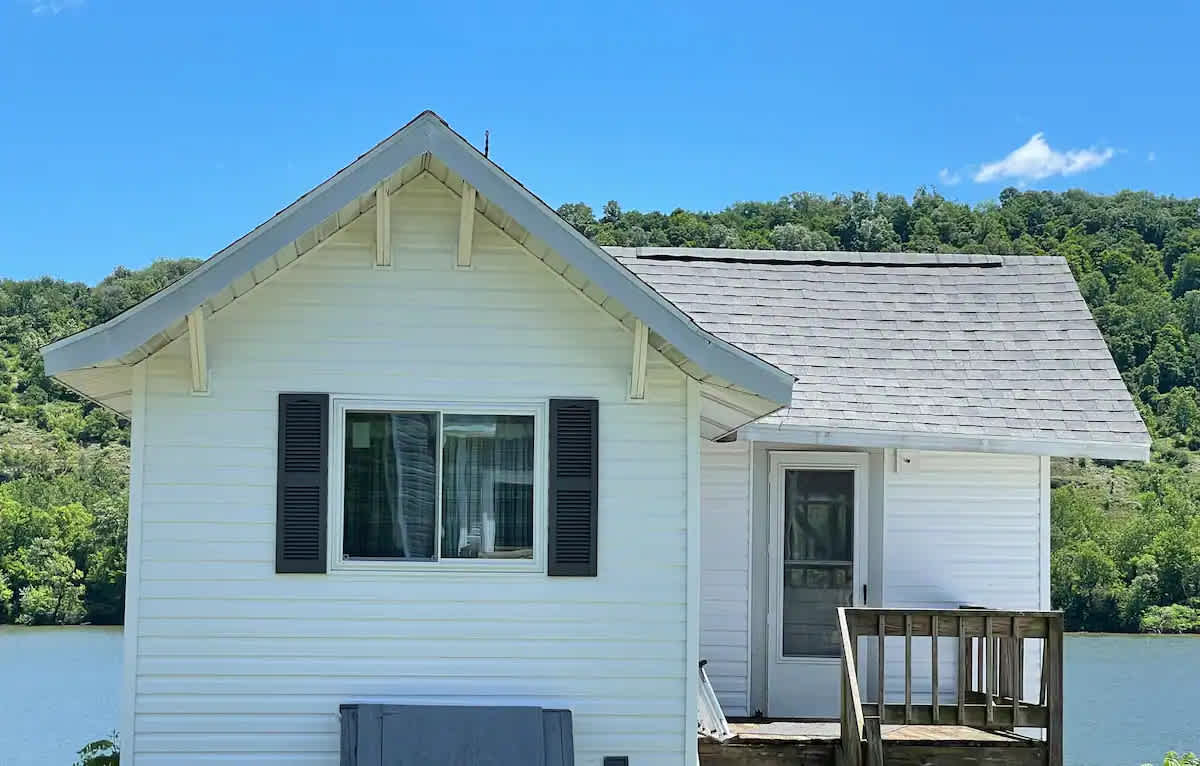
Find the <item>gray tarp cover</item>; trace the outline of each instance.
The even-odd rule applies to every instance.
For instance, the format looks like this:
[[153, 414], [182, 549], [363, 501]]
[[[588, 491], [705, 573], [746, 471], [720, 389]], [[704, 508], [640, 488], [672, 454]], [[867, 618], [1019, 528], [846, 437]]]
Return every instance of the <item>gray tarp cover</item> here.
[[449, 766], [574, 766], [571, 711], [517, 706], [442, 706], [357, 704], [341, 706], [341, 766], [427, 766], [434, 764]]

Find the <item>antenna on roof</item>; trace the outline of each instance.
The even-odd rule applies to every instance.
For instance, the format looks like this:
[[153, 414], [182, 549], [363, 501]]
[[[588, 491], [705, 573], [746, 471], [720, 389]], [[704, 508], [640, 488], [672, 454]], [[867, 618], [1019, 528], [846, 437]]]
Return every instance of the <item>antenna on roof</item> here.
[[490, 131], [485, 130], [485, 140], [483, 153], [486, 158], [489, 152], [489, 145]]

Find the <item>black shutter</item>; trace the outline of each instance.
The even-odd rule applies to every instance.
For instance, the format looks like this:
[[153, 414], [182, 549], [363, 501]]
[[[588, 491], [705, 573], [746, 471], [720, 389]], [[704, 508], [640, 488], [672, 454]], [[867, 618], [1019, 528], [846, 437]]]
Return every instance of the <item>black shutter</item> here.
[[329, 396], [325, 394], [279, 394], [278, 434], [276, 549], [276, 573], [326, 573], [327, 509], [328, 480], [327, 473]]
[[552, 576], [597, 576], [598, 434], [598, 403], [594, 400], [570, 399], [554, 399], [549, 401], [549, 551], [548, 574]]

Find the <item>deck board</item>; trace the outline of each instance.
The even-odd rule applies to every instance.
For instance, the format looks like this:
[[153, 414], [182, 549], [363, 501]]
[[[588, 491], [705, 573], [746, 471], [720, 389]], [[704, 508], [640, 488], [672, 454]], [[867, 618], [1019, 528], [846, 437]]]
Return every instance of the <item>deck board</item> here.
[[[730, 723], [730, 728], [739, 740], [746, 741], [800, 742], [819, 741], [835, 741], [840, 739], [840, 724], [835, 721], [772, 721], [762, 722]], [[1005, 733], [952, 725], [883, 725], [881, 729], [884, 741], [984, 742], [997, 744], [1024, 743], [1028, 740]]]

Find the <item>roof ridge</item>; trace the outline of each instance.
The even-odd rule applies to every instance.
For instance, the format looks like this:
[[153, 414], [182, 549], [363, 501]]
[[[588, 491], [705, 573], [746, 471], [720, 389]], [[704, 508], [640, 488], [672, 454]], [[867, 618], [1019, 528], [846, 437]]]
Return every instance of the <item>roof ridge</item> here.
[[825, 251], [808, 251], [641, 246], [643, 247], [605, 247], [615, 257], [662, 261], [741, 263], [765, 265], [780, 264], [833, 265], [872, 267], [896, 267], [997, 268], [1005, 265], [1007, 256], [987, 254], [951, 253]]

